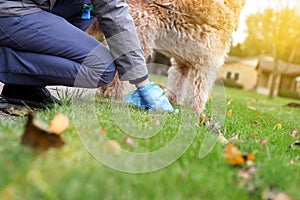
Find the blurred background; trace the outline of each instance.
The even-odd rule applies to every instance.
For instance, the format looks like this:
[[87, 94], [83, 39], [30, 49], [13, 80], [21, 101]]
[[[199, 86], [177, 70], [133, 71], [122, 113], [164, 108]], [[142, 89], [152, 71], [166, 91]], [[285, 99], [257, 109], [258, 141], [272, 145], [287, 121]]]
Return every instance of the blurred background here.
[[[258, 93], [268, 95], [269, 99], [277, 96], [300, 99], [300, 0], [259, 0], [261, 1], [248, 0], [241, 14], [240, 23], [238, 29], [233, 33], [231, 50], [223, 68], [219, 70], [219, 78], [223, 80], [225, 86], [254, 91]], [[149, 69], [151, 73], [162, 75], [166, 75], [167, 73], [169, 62], [168, 58], [160, 54], [156, 54], [151, 62], [164, 64], [166, 66], [153, 67]]]

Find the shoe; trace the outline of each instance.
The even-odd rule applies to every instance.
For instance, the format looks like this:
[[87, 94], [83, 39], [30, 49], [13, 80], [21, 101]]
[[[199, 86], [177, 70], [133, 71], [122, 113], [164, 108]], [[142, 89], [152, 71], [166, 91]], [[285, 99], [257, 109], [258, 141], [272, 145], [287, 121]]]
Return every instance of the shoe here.
[[62, 105], [61, 104], [60, 100], [51, 95], [51, 94], [47, 88], [43, 87], [31, 86], [15, 85], [5, 84], [2, 91], [1, 95], [1, 102], [6, 103], [12, 104], [27, 105], [34, 108], [45, 108], [50, 106], [56, 103], [60, 105]]

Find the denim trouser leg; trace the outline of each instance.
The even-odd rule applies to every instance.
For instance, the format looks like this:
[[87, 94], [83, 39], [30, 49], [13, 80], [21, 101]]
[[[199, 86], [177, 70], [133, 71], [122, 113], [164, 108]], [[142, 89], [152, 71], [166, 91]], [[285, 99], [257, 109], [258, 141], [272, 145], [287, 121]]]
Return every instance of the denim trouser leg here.
[[97, 87], [102, 86], [110, 82], [115, 75], [116, 69], [111, 53], [108, 49], [93, 38], [61, 17], [45, 11], [41, 11], [36, 13], [15, 17], [0, 17], [0, 81], [10, 84], [16, 84], [42, 86], [51, 85], [60, 85], [84, 87]]

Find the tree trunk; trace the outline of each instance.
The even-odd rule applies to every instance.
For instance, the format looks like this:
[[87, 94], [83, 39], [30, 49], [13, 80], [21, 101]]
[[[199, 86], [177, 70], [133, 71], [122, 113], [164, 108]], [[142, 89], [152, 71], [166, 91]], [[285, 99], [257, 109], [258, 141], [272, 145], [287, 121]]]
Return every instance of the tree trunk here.
[[276, 84], [279, 73], [279, 60], [278, 58], [274, 58], [274, 69], [272, 73], [272, 77], [270, 89], [268, 99], [270, 99], [270, 100], [274, 98], [275, 90], [277, 88], [275, 88], [277, 84]]

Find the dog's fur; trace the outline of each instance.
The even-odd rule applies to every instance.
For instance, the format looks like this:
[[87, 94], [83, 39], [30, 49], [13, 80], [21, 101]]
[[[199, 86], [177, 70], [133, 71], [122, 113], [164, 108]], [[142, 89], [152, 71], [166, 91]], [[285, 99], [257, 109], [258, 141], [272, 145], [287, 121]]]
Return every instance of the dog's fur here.
[[[166, 95], [172, 103], [178, 104], [182, 104], [185, 97], [188, 84], [192, 87], [192, 92], [190, 102], [193, 109], [198, 112], [202, 112], [208, 99], [209, 91], [213, 85], [217, 75], [217, 71], [224, 63], [224, 59], [228, 52], [231, 44], [231, 34], [237, 27], [239, 16], [245, 0], [152, 0], [148, 1], [144, 0], [126, 0], [129, 6], [138, 31], [144, 53], [146, 57], [152, 54], [153, 48], [171, 58], [171, 67], [168, 72], [168, 82], [166, 91]], [[122, 98], [124, 87], [117, 77], [113, 82], [106, 86], [98, 89], [104, 96]], [[96, 23], [87, 32], [95, 37], [100, 30]]]

